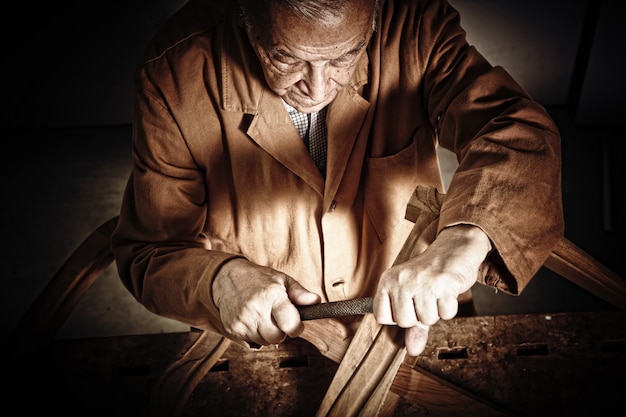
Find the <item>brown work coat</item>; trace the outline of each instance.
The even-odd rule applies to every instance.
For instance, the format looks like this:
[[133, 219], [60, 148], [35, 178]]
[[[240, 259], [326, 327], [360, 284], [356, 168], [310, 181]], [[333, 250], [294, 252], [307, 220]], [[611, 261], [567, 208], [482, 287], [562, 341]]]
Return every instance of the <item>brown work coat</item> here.
[[500, 68], [494, 68], [465, 40], [457, 12], [444, 1], [383, 1], [378, 28], [350, 83], [337, 97], [328, 110], [328, 159], [326, 180], [316, 168], [278, 96], [267, 88], [259, 63], [238, 20], [235, 1], [190, 0], [157, 35], [137, 71], [135, 117], [133, 127], [133, 166], [112, 245], [121, 279], [143, 305], [154, 312], [202, 328], [223, 331], [211, 293], [212, 278], [223, 263], [236, 255], [285, 272], [328, 301], [373, 295], [381, 272], [391, 265], [412, 225], [405, 217], [407, 202], [418, 184], [443, 188], [436, 152], [437, 143], [455, 153], [460, 164], [447, 192], [438, 229], [463, 222], [480, 226], [495, 246], [480, 282], [517, 295], [540, 268], [563, 231], [560, 185], [560, 137], [550, 117]]

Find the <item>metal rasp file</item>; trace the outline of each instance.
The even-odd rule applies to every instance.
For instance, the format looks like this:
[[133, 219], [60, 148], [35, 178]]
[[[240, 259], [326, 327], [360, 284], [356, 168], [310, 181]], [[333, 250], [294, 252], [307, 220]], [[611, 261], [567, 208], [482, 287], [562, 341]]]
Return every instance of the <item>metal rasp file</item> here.
[[300, 313], [301, 320], [312, 320], [326, 318], [333, 318], [356, 315], [362, 315], [373, 312], [373, 297], [364, 297], [355, 299], [330, 302], [304, 306], [297, 306]]

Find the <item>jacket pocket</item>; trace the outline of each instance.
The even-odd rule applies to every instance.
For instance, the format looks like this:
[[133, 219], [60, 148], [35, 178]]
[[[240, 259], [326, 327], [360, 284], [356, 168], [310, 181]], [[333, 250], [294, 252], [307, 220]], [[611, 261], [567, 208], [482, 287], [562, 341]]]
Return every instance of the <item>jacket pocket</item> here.
[[405, 217], [408, 202], [417, 185], [417, 163], [415, 142], [411, 142], [410, 145], [393, 155], [376, 158], [369, 158], [366, 163], [366, 174], [364, 192], [365, 210], [381, 242], [388, 238], [401, 223], [406, 222]]

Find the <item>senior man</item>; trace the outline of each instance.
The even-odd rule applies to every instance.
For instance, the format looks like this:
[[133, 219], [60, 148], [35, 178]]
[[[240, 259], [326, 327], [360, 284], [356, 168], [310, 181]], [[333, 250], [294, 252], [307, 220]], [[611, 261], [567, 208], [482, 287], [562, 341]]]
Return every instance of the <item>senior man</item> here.
[[[155, 36], [137, 70], [135, 114], [133, 124], [133, 165], [112, 244], [121, 280], [140, 302], [153, 312], [245, 342], [267, 346], [301, 334], [304, 325], [295, 306], [372, 296], [376, 320], [404, 328], [407, 353], [417, 356], [425, 346], [428, 326], [457, 315], [458, 297], [478, 282], [518, 295], [542, 265], [563, 232], [560, 173], [560, 136], [550, 116], [501, 67], [494, 67], [466, 40], [457, 11], [444, 0], [241, 0], [189, 0]], [[391, 267], [413, 224], [404, 218], [407, 202], [418, 185], [443, 189], [436, 149], [439, 145], [455, 153], [459, 162], [440, 211], [436, 238], [421, 255]]]

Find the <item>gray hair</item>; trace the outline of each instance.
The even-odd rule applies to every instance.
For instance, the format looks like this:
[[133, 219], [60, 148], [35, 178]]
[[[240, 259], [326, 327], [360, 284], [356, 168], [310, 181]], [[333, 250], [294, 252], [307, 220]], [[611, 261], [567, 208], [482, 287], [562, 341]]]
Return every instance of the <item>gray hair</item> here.
[[[253, 0], [239, 0], [243, 21], [247, 30], [253, 30], [255, 11], [258, 12], [258, 7], [263, 6], [269, 2], [273, 2], [284, 6], [297, 16], [303, 19], [309, 20], [330, 21], [338, 19], [342, 16], [346, 9], [345, 0], [318, 0], [314, 1], [308, 0], [269, 0], [265, 1]], [[375, 12], [372, 24], [373, 30], [376, 30], [379, 7], [380, 0], [375, 0]]]

